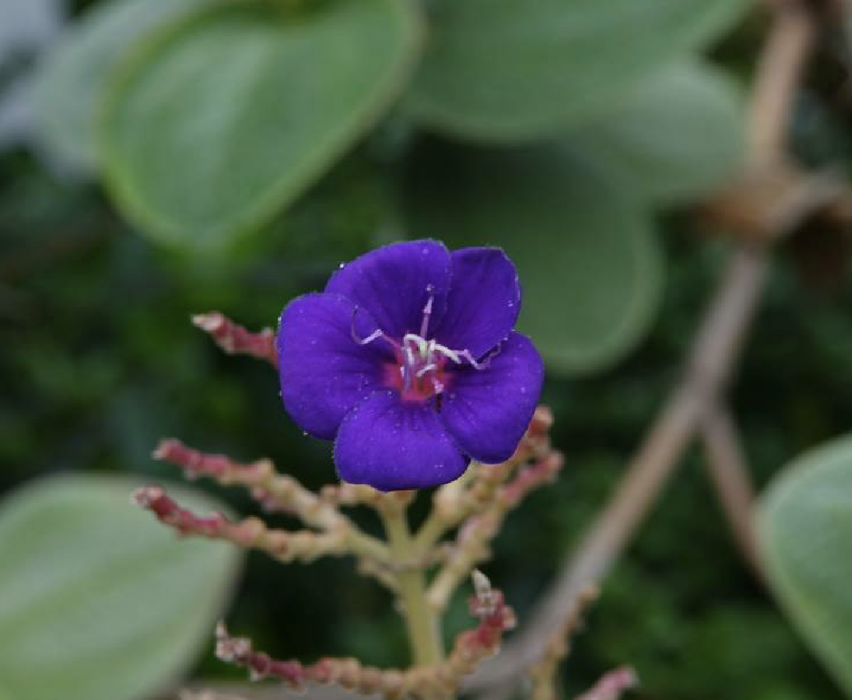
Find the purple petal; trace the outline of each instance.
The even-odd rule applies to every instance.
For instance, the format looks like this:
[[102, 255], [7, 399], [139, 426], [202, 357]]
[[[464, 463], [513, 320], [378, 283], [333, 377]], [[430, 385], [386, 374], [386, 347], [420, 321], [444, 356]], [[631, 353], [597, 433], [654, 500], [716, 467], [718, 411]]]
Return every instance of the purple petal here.
[[441, 344], [457, 350], [468, 349], [474, 357], [479, 358], [507, 337], [514, 327], [520, 310], [521, 300], [520, 285], [515, 266], [500, 248], [466, 248], [451, 253], [451, 285], [447, 300], [447, 308], [436, 334], [438, 340]]
[[450, 256], [445, 246], [438, 241], [423, 240], [388, 245], [370, 252], [345, 265], [332, 276], [324, 291], [343, 295], [360, 307], [368, 310], [383, 331], [399, 341], [407, 333], [420, 333], [424, 309], [428, 301], [431, 289], [434, 296], [429, 329], [434, 328], [443, 314], [450, 275]]
[[485, 368], [478, 370], [470, 366], [453, 372], [448, 389], [444, 395], [441, 416], [447, 428], [463, 451], [478, 461], [491, 464], [503, 462], [512, 455], [529, 424], [540, 396], [544, 373], [541, 358], [530, 340], [525, 336], [513, 331], [500, 347], [499, 353], [493, 357]]
[[340, 427], [334, 449], [334, 459], [340, 478], [351, 483], [368, 484], [382, 491], [421, 488], [444, 484], [456, 479], [464, 472], [469, 462], [447, 432], [434, 408], [428, 403], [403, 402], [396, 392], [388, 391], [375, 394], [354, 408], [346, 417]]
[[352, 335], [365, 340], [378, 326], [365, 310], [356, 311], [352, 301], [338, 295], [319, 293], [301, 296], [289, 303], [282, 313], [276, 341], [282, 397], [286, 410], [303, 431], [323, 439], [332, 439], [345, 415], [358, 403], [377, 389], [382, 388], [383, 365], [394, 358], [388, 345], [380, 338], [366, 345], [359, 345]]

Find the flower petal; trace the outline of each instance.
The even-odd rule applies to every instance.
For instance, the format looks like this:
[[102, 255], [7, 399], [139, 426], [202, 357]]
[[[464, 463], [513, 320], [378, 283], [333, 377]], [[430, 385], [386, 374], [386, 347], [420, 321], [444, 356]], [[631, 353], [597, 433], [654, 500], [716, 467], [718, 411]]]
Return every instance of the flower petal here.
[[340, 478], [351, 483], [368, 484], [382, 491], [421, 488], [444, 484], [456, 479], [464, 472], [469, 462], [447, 432], [433, 406], [428, 403], [403, 402], [395, 391], [388, 391], [375, 394], [354, 408], [346, 417], [340, 427], [334, 449], [334, 459]]
[[358, 306], [368, 310], [384, 332], [399, 341], [406, 333], [420, 333], [424, 309], [429, 299], [430, 287], [434, 296], [429, 328], [434, 328], [443, 314], [450, 275], [450, 254], [442, 243], [430, 240], [390, 244], [370, 252], [345, 265], [332, 276], [324, 291], [346, 296]]
[[389, 345], [379, 338], [366, 345], [359, 345], [352, 334], [364, 340], [378, 327], [367, 311], [357, 310], [351, 301], [336, 294], [315, 293], [298, 297], [287, 305], [282, 313], [276, 341], [281, 392], [285, 408], [302, 430], [321, 439], [332, 439], [345, 415], [358, 403], [377, 389], [381, 388], [383, 364], [394, 359]]
[[456, 350], [468, 349], [474, 357], [479, 358], [507, 337], [517, 321], [521, 303], [521, 291], [517, 272], [512, 262], [500, 248], [479, 247], [459, 249], [451, 254], [451, 280], [446, 312], [435, 334], [439, 342]]
[[444, 395], [440, 414], [445, 425], [463, 451], [478, 461], [493, 464], [505, 461], [512, 455], [528, 426], [539, 400], [544, 372], [542, 361], [531, 341], [525, 336], [513, 331], [500, 347], [499, 353], [492, 357], [486, 368], [479, 370], [469, 366], [453, 371], [449, 390]]

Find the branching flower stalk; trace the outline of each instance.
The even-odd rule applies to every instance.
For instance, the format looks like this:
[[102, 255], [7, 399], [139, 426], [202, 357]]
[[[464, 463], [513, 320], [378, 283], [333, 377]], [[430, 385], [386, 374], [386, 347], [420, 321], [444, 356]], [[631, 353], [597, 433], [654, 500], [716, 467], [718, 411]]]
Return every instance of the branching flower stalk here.
[[[489, 555], [488, 547], [506, 516], [531, 490], [553, 479], [563, 464], [562, 456], [551, 450], [547, 433], [553, 421], [549, 410], [542, 407], [535, 412], [531, 425], [511, 459], [500, 465], [472, 465], [463, 479], [440, 487], [433, 496], [433, 511], [416, 533], [410, 530], [407, 509], [416, 496], [414, 491], [383, 493], [366, 486], [345, 484], [326, 487], [316, 495], [290, 476], [278, 472], [270, 459], [242, 463], [220, 454], [206, 454], [175, 439], [162, 440], [152, 456], [180, 467], [189, 479], [210, 478], [223, 485], [244, 487], [267, 511], [280, 511], [298, 517], [308, 529], [291, 532], [268, 527], [258, 517], [232, 522], [222, 514], [199, 515], [177, 504], [161, 487], [151, 486], [137, 490], [133, 500], [183, 536], [197, 536], [227, 541], [242, 547], [260, 550], [283, 562], [310, 562], [319, 557], [352, 555], [358, 559], [360, 572], [373, 576], [395, 593], [408, 630], [415, 667], [436, 667], [448, 662], [456, 669], [469, 667], [472, 657], [459, 647], [445, 659], [440, 628], [440, 616], [453, 593]], [[384, 524], [388, 542], [383, 542], [361, 531], [340, 508], [363, 505], [375, 510]], [[443, 535], [458, 527], [459, 533], [453, 545], [443, 541]], [[436, 575], [428, 575], [438, 566]]]
[[478, 627], [458, 635], [448, 658], [444, 661], [416, 666], [410, 669], [381, 669], [364, 665], [352, 658], [323, 658], [313, 664], [304, 665], [297, 661], [281, 661], [255, 650], [249, 639], [231, 637], [223, 624], [218, 625], [216, 653], [219, 658], [247, 668], [253, 680], [271, 677], [279, 679], [291, 690], [302, 691], [310, 684], [325, 685], [336, 684], [364, 695], [380, 694], [391, 699], [413, 696], [428, 700], [450, 696], [456, 691], [461, 678], [475, 669], [480, 660], [497, 652], [504, 632], [512, 628], [515, 623], [514, 613], [504, 600], [501, 592], [493, 589], [485, 576], [478, 572], [474, 575], [475, 593], [470, 602], [471, 613], [480, 620]]
[[[515, 626], [515, 616], [501, 594], [476, 567], [490, 557], [490, 545], [508, 515], [530, 492], [554, 479], [564, 464], [562, 455], [551, 449], [549, 433], [554, 417], [542, 406], [526, 414], [532, 418], [513, 452], [504, 462], [488, 465], [473, 461], [457, 479], [438, 487], [432, 497], [432, 509], [419, 528], [412, 529], [408, 511], [418, 492], [413, 490], [383, 492], [365, 484], [340, 483], [313, 493], [291, 476], [280, 472], [269, 458], [243, 464], [222, 454], [206, 454], [175, 439], [162, 440], [153, 453], [154, 458], [178, 466], [188, 479], [209, 478], [223, 485], [242, 487], [268, 512], [284, 512], [300, 520], [305, 528], [293, 531], [272, 528], [254, 516], [235, 522], [220, 513], [199, 515], [179, 505], [160, 486], [148, 486], [135, 492], [134, 501], [180, 535], [218, 539], [245, 548], [259, 550], [282, 562], [310, 562], [321, 556], [353, 556], [360, 573], [371, 576], [392, 591], [407, 626], [412, 662], [408, 669], [378, 669], [349, 658], [323, 658], [313, 664], [276, 660], [257, 650], [249, 639], [231, 636], [222, 623], [216, 631], [218, 657], [249, 669], [251, 679], [276, 678], [295, 691], [311, 684], [334, 684], [361, 694], [381, 694], [388, 698], [416, 697], [425, 700], [443, 700], [456, 696], [463, 680], [498, 651], [505, 632]], [[246, 354], [276, 364], [276, 343], [270, 330], [255, 335], [216, 312], [194, 317], [193, 322], [211, 335], [226, 352]], [[440, 619], [455, 591], [472, 576], [475, 592], [469, 605], [480, 625], [458, 636], [450, 650], [444, 648]], [[386, 541], [365, 533], [343, 510], [354, 506], [374, 509], [384, 525]], [[557, 645], [542, 667], [555, 668], [562, 646]], [[398, 479], [390, 472], [385, 472], [382, 483]], [[427, 325], [431, 295], [423, 324]]]

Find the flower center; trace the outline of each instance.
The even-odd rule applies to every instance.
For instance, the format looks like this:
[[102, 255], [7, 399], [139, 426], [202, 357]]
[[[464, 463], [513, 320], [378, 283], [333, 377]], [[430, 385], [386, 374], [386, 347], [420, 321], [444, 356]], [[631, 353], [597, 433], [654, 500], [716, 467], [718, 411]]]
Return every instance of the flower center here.
[[488, 365], [493, 354], [482, 362], [477, 362], [468, 349], [454, 350], [428, 338], [429, 323], [431, 318], [434, 298], [433, 288], [430, 284], [427, 288], [428, 300], [423, 310], [423, 316], [419, 333], [406, 333], [401, 342], [397, 341], [378, 329], [365, 338], [358, 338], [355, 332], [353, 315], [352, 338], [360, 345], [366, 345], [378, 339], [383, 339], [393, 347], [396, 361], [385, 365], [385, 385], [398, 390], [404, 400], [425, 401], [435, 396], [439, 399], [452, 379], [451, 374], [445, 366], [448, 360], [457, 365], [467, 363], [479, 371]]
[[400, 391], [403, 399], [422, 401], [443, 393], [450, 379], [445, 367], [448, 359], [457, 364], [461, 364], [462, 360], [457, 353], [431, 339], [427, 339], [417, 334], [406, 334], [401, 345], [396, 350], [396, 362], [388, 364], [386, 368], [386, 384]]

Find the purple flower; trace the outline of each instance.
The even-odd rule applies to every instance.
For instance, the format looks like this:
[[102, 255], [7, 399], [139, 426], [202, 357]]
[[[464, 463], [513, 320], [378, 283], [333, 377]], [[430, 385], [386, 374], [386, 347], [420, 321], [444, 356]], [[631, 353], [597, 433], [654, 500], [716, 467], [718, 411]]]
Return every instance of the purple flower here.
[[494, 248], [465, 248], [450, 253], [441, 242], [427, 240], [386, 245], [342, 266], [330, 279], [323, 293], [306, 294], [293, 300], [282, 313], [276, 342], [283, 403], [293, 419], [307, 434], [334, 441], [334, 461], [343, 481], [367, 484], [384, 491], [426, 487], [451, 482], [464, 472], [471, 458], [486, 463], [501, 463], [513, 454], [529, 423], [538, 401], [543, 379], [543, 362], [529, 339], [513, 330], [520, 309], [521, 293], [515, 267], [502, 250]]

